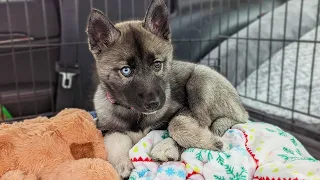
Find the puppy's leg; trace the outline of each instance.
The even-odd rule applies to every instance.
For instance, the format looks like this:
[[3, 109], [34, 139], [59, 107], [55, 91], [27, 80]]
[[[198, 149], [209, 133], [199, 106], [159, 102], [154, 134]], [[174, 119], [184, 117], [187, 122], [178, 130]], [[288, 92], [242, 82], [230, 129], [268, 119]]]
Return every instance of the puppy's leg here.
[[197, 148], [215, 150], [220, 150], [223, 148], [223, 144], [220, 137], [219, 136], [215, 136], [209, 128], [208, 126], [200, 126], [199, 121], [195, 119], [190, 115], [192, 113], [186, 111], [185, 112], [173, 118], [169, 124], [168, 129], [171, 136], [179, 145], [185, 148], [192, 148], [190, 147]]
[[226, 131], [236, 124], [237, 124], [239, 123], [235, 120], [225, 117], [224, 118], [220, 118], [215, 120], [212, 124], [210, 128], [213, 133], [214, 134], [218, 136], [223, 136]]
[[151, 156], [153, 160], [154, 159], [162, 161], [177, 161], [179, 158], [179, 148], [175, 141], [171, 138], [167, 138], [162, 141], [161, 141], [154, 146], [151, 152]]
[[[223, 135], [225, 131], [226, 131], [234, 125], [240, 123], [244, 122], [248, 119], [248, 115], [241, 103], [240, 99], [236, 91], [232, 85], [221, 75], [214, 71], [208, 67], [198, 65], [200, 66], [196, 66], [189, 79], [186, 85], [186, 89], [188, 94], [189, 116], [189, 122], [190, 120], [190, 116], [194, 118], [202, 129], [210, 130], [215, 137]], [[194, 128], [194, 131], [202, 131], [202, 130]], [[192, 125], [194, 126], [194, 122]]]
[[133, 165], [129, 157], [129, 151], [132, 147], [133, 146], [132, 141], [129, 136], [118, 132], [116, 132], [105, 136], [104, 140], [108, 154], [108, 160], [113, 166], [121, 177], [125, 178], [129, 176], [133, 167]]

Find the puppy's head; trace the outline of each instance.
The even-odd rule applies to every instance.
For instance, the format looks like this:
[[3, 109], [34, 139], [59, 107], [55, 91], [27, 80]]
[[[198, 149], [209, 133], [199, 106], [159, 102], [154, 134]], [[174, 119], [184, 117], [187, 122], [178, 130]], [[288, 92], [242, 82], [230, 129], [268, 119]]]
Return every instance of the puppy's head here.
[[162, 108], [170, 92], [168, 78], [171, 65], [173, 48], [170, 39], [169, 14], [166, 6], [163, 0], [153, 0], [149, 7], [145, 17], [143, 21], [129, 21], [120, 23], [113, 25], [111, 21], [101, 12], [94, 9], [89, 16], [87, 29], [89, 48], [93, 55], [96, 61], [98, 75], [100, 80], [100, 84], [106, 94], [109, 93], [114, 100], [131, 107], [140, 112], [145, 113], [152, 113]]

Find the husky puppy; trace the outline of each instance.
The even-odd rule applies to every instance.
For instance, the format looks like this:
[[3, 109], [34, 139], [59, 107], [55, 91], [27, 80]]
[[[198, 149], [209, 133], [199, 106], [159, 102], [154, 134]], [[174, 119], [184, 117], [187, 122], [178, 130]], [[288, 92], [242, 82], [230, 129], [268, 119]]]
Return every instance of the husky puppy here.
[[152, 157], [164, 161], [179, 159], [179, 147], [187, 148], [191, 147], [215, 150], [222, 150], [223, 144], [220, 137], [231, 127], [238, 123], [243, 123], [247, 121], [248, 115], [244, 108], [236, 91], [231, 84], [220, 74], [206, 66], [172, 60], [173, 48], [170, 37], [169, 14], [166, 6], [163, 0], [153, 0], [150, 5], [143, 21], [128, 21], [119, 23], [115, 25], [99, 10], [93, 9], [88, 20], [87, 29], [89, 48], [96, 61], [96, 66], [99, 83], [94, 98], [94, 104], [98, 116], [97, 127], [107, 132], [105, 136], [105, 143], [109, 156], [108, 160], [115, 168], [122, 177], [128, 177], [133, 167], [129, 157], [128, 152], [136, 142], [140, 140], [145, 134], [154, 129], [167, 129], [172, 137], [156, 145], [152, 151]]

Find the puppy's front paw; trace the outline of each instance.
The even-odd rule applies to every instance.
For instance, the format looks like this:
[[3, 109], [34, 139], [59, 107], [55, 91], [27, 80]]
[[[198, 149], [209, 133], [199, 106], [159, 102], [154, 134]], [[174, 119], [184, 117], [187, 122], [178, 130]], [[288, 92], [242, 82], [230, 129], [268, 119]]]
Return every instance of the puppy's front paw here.
[[123, 178], [125, 178], [129, 177], [130, 174], [133, 168], [133, 165], [129, 158], [120, 158], [118, 162], [114, 163], [114, 167], [119, 175]]
[[177, 161], [179, 158], [179, 150], [177, 145], [172, 138], [167, 138], [162, 141], [156, 144], [153, 148], [151, 152], [151, 155], [152, 159], [166, 162], [167, 161]]
[[214, 135], [221, 137], [225, 134], [226, 130], [222, 128], [214, 128], [212, 131]]
[[219, 151], [223, 151], [224, 146], [223, 141], [219, 140], [217, 140], [214, 144], [214, 146], [215, 150]]

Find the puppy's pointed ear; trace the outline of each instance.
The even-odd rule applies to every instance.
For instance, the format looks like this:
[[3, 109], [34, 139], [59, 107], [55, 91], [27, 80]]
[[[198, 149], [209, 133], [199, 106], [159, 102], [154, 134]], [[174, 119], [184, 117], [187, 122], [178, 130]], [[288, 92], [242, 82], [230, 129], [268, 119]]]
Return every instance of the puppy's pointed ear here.
[[169, 13], [165, 3], [163, 0], [153, 0], [150, 5], [147, 12], [143, 23], [143, 27], [152, 33], [164, 39], [169, 40], [170, 38], [170, 33], [171, 35], [169, 24]]
[[120, 32], [104, 14], [100, 11], [96, 9], [93, 9], [90, 14], [88, 20], [87, 27], [86, 31], [88, 35], [88, 39], [89, 47], [92, 52], [93, 53], [97, 53], [101, 52], [102, 49], [111, 45], [117, 40], [118, 40], [121, 34]]

